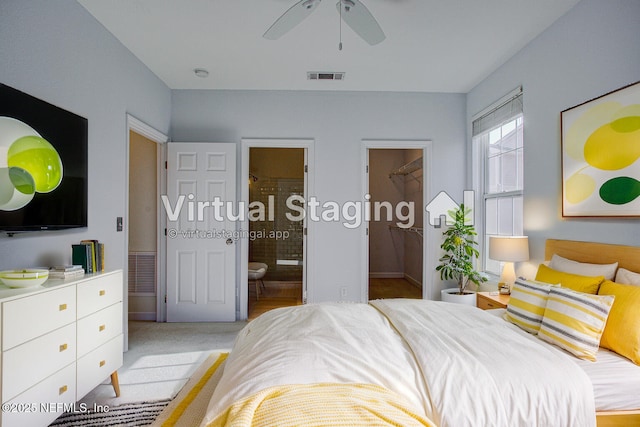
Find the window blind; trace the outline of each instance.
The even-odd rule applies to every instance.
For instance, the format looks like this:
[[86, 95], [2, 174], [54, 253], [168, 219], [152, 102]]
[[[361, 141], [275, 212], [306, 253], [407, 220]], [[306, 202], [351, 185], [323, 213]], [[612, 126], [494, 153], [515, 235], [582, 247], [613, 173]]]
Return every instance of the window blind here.
[[498, 102], [497, 106], [491, 109], [487, 112], [483, 114], [472, 122], [472, 133], [474, 137], [503, 124], [523, 112], [522, 92], [520, 89], [516, 94], [510, 97], [506, 101]]

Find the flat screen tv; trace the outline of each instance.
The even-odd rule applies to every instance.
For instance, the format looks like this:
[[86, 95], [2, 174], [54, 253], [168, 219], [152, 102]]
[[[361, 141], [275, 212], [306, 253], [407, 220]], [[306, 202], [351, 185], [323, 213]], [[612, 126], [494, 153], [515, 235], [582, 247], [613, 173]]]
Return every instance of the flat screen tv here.
[[87, 226], [87, 204], [88, 186], [87, 173], [88, 127], [87, 119], [0, 83], [0, 230], [9, 233], [40, 230], [57, 230]]

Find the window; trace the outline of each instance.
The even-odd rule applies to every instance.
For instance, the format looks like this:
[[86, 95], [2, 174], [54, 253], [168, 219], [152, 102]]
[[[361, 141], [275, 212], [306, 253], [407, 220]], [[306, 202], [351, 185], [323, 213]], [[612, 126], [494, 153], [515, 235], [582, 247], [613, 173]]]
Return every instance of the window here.
[[482, 259], [484, 270], [499, 275], [502, 267], [500, 262], [488, 258], [489, 236], [502, 236], [523, 235], [523, 115], [521, 90], [517, 90], [515, 93], [473, 121], [473, 133], [472, 142], [477, 173], [475, 175], [475, 187], [480, 197], [479, 201], [482, 208], [480, 226], [478, 227], [479, 239], [483, 248]]

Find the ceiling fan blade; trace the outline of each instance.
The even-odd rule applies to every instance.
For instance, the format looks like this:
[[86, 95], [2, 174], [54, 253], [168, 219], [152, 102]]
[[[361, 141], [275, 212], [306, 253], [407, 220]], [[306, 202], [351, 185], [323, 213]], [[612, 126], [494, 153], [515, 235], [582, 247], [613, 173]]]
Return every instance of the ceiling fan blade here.
[[375, 45], [383, 41], [386, 37], [383, 31], [370, 11], [358, 0], [339, 0], [336, 6], [339, 12], [342, 7], [341, 14], [342, 18], [348, 26], [370, 45]]
[[320, 4], [321, 0], [301, 0], [290, 8], [272, 24], [270, 28], [264, 33], [263, 37], [272, 40], [276, 40], [291, 30], [309, 16], [316, 8]]

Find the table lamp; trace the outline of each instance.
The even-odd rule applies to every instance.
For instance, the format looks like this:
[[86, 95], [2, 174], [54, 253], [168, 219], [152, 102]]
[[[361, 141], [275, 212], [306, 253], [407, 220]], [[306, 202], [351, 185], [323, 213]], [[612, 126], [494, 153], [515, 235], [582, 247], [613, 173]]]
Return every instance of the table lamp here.
[[489, 247], [489, 258], [495, 260], [504, 262], [504, 264], [500, 279], [500, 282], [505, 284], [511, 289], [516, 278], [514, 266], [514, 262], [526, 261], [529, 259], [528, 236], [490, 236]]

